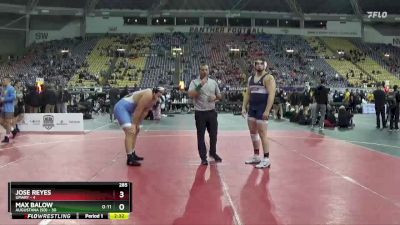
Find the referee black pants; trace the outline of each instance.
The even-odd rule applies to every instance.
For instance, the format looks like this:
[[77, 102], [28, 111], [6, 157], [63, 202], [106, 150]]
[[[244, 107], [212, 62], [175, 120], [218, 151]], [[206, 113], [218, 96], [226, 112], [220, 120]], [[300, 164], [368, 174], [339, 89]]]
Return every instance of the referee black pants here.
[[216, 154], [217, 133], [218, 129], [217, 113], [214, 109], [209, 111], [195, 111], [195, 117], [197, 133], [198, 149], [200, 158], [203, 160], [207, 160], [207, 151], [205, 143], [205, 132], [207, 128], [207, 130], [209, 134], [210, 140], [210, 155], [212, 155]]

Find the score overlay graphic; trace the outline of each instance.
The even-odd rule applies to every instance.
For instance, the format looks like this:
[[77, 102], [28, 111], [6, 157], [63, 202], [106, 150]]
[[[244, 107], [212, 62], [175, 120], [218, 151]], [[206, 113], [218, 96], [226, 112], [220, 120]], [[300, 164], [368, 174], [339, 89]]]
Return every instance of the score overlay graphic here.
[[132, 182], [8, 182], [8, 209], [13, 219], [129, 219], [129, 212], [132, 212]]

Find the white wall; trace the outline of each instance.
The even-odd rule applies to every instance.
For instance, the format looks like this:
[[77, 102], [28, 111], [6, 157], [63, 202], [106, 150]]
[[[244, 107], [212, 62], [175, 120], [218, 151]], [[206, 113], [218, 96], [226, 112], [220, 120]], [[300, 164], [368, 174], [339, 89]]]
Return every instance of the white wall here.
[[[124, 25], [123, 17], [111, 17], [107, 18], [99, 17], [86, 17], [86, 33], [133, 33], [144, 34], [149, 33], [178, 32], [190, 32], [195, 30], [189, 26], [149, 26], [141, 25], [143, 26]], [[288, 28], [283, 28], [255, 27], [250, 30], [253, 33], [287, 34], [292, 35], [319, 36], [330, 36], [353, 37], [361, 37], [361, 26], [359, 22], [347, 22], [343, 24], [338, 21], [329, 21], [327, 24], [327, 29], [310, 29]], [[231, 28], [225, 27], [223, 28], [214, 28], [216, 29], [207, 28], [200, 32], [217, 32], [236, 33], [240, 32], [245, 34], [249, 28], [248, 27], [242, 28]]]
[[80, 22], [78, 21], [74, 21], [70, 23], [69, 23], [60, 30], [31, 30], [29, 36], [29, 44], [36, 42], [37, 43], [46, 41], [57, 40], [65, 38], [72, 38], [79, 37], [80, 35]]
[[385, 36], [383, 35], [374, 28], [370, 26], [365, 26], [364, 29], [364, 40], [365, 42], [374, 43], [378, 43], [391, 44], [395, 46], [400, 46], [400, 36]]

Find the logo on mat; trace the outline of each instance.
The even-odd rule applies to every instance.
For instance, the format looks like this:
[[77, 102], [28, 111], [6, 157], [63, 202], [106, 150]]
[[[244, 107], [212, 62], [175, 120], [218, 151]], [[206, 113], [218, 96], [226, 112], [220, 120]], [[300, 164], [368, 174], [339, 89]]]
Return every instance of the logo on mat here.
[[46, 115], [44, 116], [43, 117], [43, 127], [44, 127], [48, 130], [52, 129], [54, 126], [54, 116], [50, 115]]

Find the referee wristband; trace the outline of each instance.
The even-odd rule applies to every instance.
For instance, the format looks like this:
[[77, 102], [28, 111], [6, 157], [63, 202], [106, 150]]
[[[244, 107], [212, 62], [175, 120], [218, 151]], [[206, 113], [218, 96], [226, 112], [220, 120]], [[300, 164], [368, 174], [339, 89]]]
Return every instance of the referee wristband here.
[[199, 85], [197, 85], [195, 89], [197, 92], [201, 90], [202, 86], [200, 83]]

